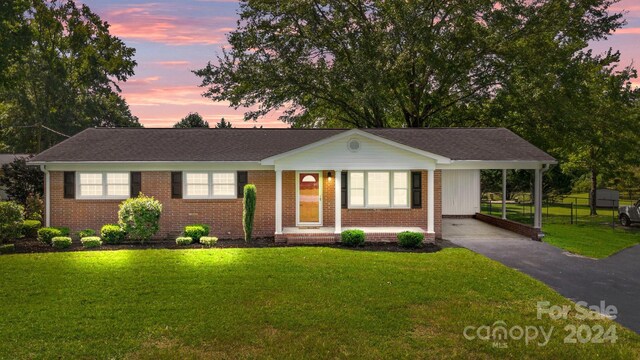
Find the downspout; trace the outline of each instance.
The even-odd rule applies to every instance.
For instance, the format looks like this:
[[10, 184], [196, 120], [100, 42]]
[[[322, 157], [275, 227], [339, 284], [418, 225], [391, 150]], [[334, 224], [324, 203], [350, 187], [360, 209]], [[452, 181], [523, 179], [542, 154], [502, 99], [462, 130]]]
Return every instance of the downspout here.
[[50, 191], [50, 174], [48, 170], [46, 169], [46, 165], [41, 165], [41, 169], [45, 174], [45, 225], [46, 227], [50, 227], [50, 202], [51, 198]]

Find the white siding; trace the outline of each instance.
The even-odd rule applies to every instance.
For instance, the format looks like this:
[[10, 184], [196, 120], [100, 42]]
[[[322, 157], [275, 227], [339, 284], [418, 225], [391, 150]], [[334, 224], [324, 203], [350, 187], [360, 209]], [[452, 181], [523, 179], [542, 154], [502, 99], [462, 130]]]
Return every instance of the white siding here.
[[[275, 161], [277, 167], [283, 169], [306, 170], [338, 169], [347, 170], [373, 170], [378, 169], [397, 170], [424, 169], [430, 167], [435, 168], [435, 160], [377, 141], [359, 135], [355, 135], [336, 140]], [[360, 143], [360, 149], [355, 152], [348, 150], [347, 142], [356, 138]]]
[[480, 211], [480, 170], [442, 170], [442, 215], [472, 215]]

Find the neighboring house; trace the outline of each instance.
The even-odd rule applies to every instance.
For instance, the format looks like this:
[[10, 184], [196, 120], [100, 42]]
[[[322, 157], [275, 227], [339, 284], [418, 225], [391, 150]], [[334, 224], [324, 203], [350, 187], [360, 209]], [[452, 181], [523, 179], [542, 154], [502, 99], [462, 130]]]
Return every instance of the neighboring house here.
[[[26, 158], [27, 158], [31, 155], [25, 154], [0, 154], [0, 176], [2, 173], [2, 165], [11, 163], [17, 159]], [[7, 195], [4, 187], [0, 186], [0, 200], [5, 201], [3, 200], [8, 200], [8, 196]]]
[[[212, 234], [224, 238], [242, 238], [242, 193], [244, 184], [251, 183], [257, 186], [257, 204], [253, 236], [275, 236], [277, 241], [333, 241], [344, 228], [365, 228], [368, 240], [393, 240], [398, 231], [410, 229], [424, 232], [429, 241], [440, 235], [443, 216], [471, 216], [480, 211], [480, 169], [535, 169], [536, 177], [537, 204], [541, 204], [541, 173], [556, 160], [508, 130], [499, 128], [385, 129], [98, 129], [86, 130], [36, 156], [30, 163], [41, 167], [46, 174], [46, 224], [53, 226], [68, 226], [75, 230], [86, 228], [99, 229], [103, 224], [116, 222], [119, 202], [140, 192], [156, 197], [163, 205], [159, 237], [175, 236], [187, 224], [202, 223], [212, 225]], [[540, 210], [534, 224], [540, 229]]]

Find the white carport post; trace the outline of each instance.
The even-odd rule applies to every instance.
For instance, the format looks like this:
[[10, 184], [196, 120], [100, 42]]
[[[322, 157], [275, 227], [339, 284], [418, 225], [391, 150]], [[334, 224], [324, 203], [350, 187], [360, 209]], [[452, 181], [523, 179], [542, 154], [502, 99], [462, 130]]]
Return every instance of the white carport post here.
[[342, 230], [341, 227], [341, 211], [342, 207], [341, 198], [342, 198], [341, 193], [341, 179], [342, 177], [341, 170], [337, 169], [338, 170], [334, 170], [335, 175], [334, 178], [334, 192], [335, 198], [334, 205], [335, 209], [335, 214], [334, 218], [335, 222], [334, 226], [336, 234], [340, 234]]
[[507, 219], [506, 212], [506, 204], [507, 184], [507, 169], [503, 169], [502, 172], [502, 219]]
[[539, 167], [535, 169], [534, 192], [534, 229], [541, 229], [542, 221], [542, 171]]
[[275, 170], [276, 174], [275, 185], [276, 189], [275, 190], [275, 234], [278, 235], [282, 234], [282, 170], [277, 168]]
[[434, 187], [435, 185], [434, 179], [435, 171], [434, 169], [428, 169], [427, 196], [427, 233], [434, 234], [435, 223], [434, 218], [435, 220], [435, 201], [434, 197], [435, 191]]

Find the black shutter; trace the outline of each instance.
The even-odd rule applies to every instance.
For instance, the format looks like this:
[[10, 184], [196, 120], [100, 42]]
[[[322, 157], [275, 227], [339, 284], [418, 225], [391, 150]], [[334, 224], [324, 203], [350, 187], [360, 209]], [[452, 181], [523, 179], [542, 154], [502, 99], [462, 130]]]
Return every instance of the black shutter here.
[[171, 197], [175, 199], [181, 199], [182, 197], [182, 172], [171, 172]]
[[237, 174], [237, 198], [243, 198], [244, 194], [244, 186], [247, 185], [248, 181], [248, 172], [246, 171], [238, 171]]
[[348, 208], [348, 183], [347, 185], [348, 174], [346, 171], [342, 171], [341, 174], [341, 207], [344, 208]]
[[141, 172], [131, 172], [130, 175], [130, 197], [137, 197], [140, 193], [142, 189], [141, 188]]
[[64, 198], [69, 199], [75, 199], [75, 172], [64, 172]]
[[422, 208], [422, 195], [421, 172], [411, 172], [411, 204], [412, 208]]

